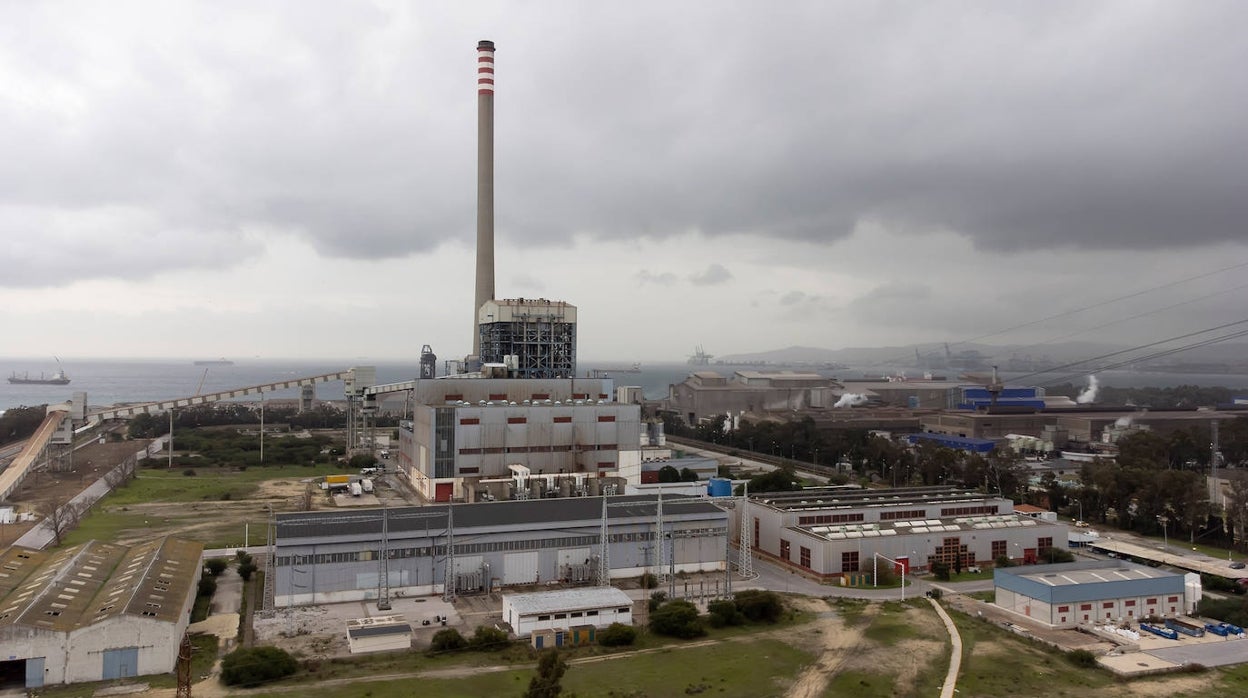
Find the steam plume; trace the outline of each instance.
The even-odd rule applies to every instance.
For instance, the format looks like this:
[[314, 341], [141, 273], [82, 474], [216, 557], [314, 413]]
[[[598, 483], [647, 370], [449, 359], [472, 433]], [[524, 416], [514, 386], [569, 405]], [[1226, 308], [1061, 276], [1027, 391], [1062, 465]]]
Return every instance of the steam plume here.
[[1084, 390], [1080, 392], [1076, 399], [1077, 404], [1091, 404], [1096, 400], [1099, 389], [1099, 382], [1094, 374], [1088, 377], [1088, 385]]
[[868, 399], [864, 394], [848, 393], [844, 393], [840, 398], [832, 407], [836, 408], [857, 406], [868, 403]]

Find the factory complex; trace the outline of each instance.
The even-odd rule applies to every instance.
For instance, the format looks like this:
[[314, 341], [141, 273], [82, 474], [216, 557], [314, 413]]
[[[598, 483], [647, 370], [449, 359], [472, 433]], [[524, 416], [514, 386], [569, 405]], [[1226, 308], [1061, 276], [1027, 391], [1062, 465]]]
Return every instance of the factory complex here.
[[[412, 490], [420, 506], [359, 507], [272, 514], [263, 559], [266, 565], [260, 612], [269, 616], [314, 605], [364, 602], [385, 614], [402, 598], [440, 596], [444, 600], [502, 592], [502, 617], [511, 632], [540, 646], [592, 641], [595, 628], [634, 621], [633, 599], [612, 585], [650, 573], [660, 584], [691, 573], [721, 577], [720, 597], [730, 594], [734, 579], [752, 579], [755, 558], [816, 582], [859, 584], [881, 565], [903, 577], [942, 566], [960, 570], [996, 564], [997, 603], [1004, 609], [1054, 627], [1189, 612], [1201, 591], [1183, 576], [1117, 562], [1042, 565], [1048, 551], [1070, 547], [1066, 525], [1017, 509], [1011, 498], [947, 486], [868, 489], [854, 485], [738, 495], [728, 480], [705, 484], [720, 468], [714, 457], [688, 461], [697, 494], [658, 482], [661, 469], [673, 463], [658, 421], [643, 420], [636, 388], [618, 388], [610, 377], [577, 377], [577, 307], [559, 299], [494, 298], [493, 153], [494, 44], [485, 40], [477, 46], [478, 154], [476, 281], [471, 352], [440, 378], [431, 348], [423, 348], [419, 378], [379, 385], [371, 367], [207, 395], [85, 414], [86, 395], [48, 413], [49, 433], [37, 447], [72, 445], [74, 426], [289, 388], [301, 388], [307, 405], [317, 382], [343, 381], [347, 408], [347, 456], [377, 451], [376, 417], [387, 398], [403, 400], [391, 475]], [[170, 538], [131, 547], [94, 542], [50, 552], [13, 548], [4, 553], [0, 580], [0, 685], [19, 676], [27, 688], [172, 671], [201, 575], [201, 545]], [[1078, 411], [1069, 399], [1046, 397], [1041, 388], [991, 388], [944, 380], [838, 381], [812, 373], [739, 371], [728, 378], [712, 371], [697, 371], [672, 388], [662, 407], [692, 426], [721, 416], [789, 419], [809, 416], [845, 427], [865, 426], [982, 452], [1021, 434], [1048, 450], [1110, 441], [1133, 428], [1164, 428], [1217, 418], [1218, 413], [1143, 414]], [[381, 615], [345, 625], [352, 652], [404, 649], [418, 630], [401, 615]], [[25, 465], [9, 477], [20, 485]]]
[[966, 569], [1004, 558], [1014, 563], [1035, 564], [1049, 548], [1067, 548], [1067, 526], [1016, 513], [1011, 499], [945, 487], [893, 489], [811, 488], [794, 492], [774, 492], [751, 496], [742, 511], [747, 519], [744, 532], [758, 554], [823, 579], [856, 573], [871, 573], [879, 563], [899, 572], [928, 571], [935, 563], [944, 563], [951, 569]]

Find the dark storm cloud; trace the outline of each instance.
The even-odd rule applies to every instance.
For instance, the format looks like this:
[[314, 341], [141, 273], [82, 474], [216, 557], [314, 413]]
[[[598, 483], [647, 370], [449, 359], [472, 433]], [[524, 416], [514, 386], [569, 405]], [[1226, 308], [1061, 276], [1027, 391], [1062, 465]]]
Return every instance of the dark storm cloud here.
[[[951, 229], [994, 251], [1068, 246], [1095, 249], [1162, 248], [1241, 240], [1248, 207], [1243, 65], [1248, 65], [1248, 43], [1238, 38], [1248, 11], [1239, 3], [772, 3], [653, 3], [606, 6], [588, 3], [502, 4], [460, 9], [430, 4], [387, 9], [331, 4], [309, 14], [302, 3], [257, 6], [113, 4], [92, 14], [80, 6], [10, 3], [0, 13], [0, 236], [61, 234], [62, 254], [75, 255], [75, 226], [54, 226], [69, 214], [138, 209], [150, 234], [210, 255], [161, 255], [166, 264], [228, 265], [259, 248], [233, 242], [247, 229], [274, 229], [302, 236], [329, 257], [382, 258], [424, 252], [473, 238], [475, 201], [475, 41], [487, 37], [498, 42], [497, 215], [499, 236], [523, 245], [564, 245], [575, 232], [617, 238], [736, 233], [825, 241], [846, 235], [858, 221], [875, 220], [915, 233]], [[19, 251], [10, 261], [26, 270], [0, 283], [27, 286], [58, 272], [52, 256]], [[85, 255], [75, 272], [86, 277], [146, 272]]]

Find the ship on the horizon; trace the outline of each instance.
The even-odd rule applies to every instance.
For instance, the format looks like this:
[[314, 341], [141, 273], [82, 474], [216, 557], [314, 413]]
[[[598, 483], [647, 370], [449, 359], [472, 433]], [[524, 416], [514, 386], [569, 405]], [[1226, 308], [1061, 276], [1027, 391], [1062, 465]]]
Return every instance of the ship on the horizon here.
[[218, 359], [208, 360], [197, 360], [192, 363], [197, 366], [230, 366], [235, 365], [233, 361], [223, 358]]
[[46, 376], [42, 373], [37, 377], [31, 377], [27, 372], [20, 376], [15, 372], [8, 378], [8, 382], [12, 384], [33, 385], [66, 385], [70, 383], [70, 379], [64, 371], [59, 369], [50, 376]]

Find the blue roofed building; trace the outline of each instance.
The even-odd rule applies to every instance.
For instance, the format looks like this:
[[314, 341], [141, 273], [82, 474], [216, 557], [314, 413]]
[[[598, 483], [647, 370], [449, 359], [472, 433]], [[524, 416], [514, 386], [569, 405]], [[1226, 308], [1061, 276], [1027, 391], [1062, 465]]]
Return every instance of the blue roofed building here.
[[1138, 565], [1120, 560], [1107, 560], [1045, 565], [1031, 565], [996, 568], [994, 572], [995, 604], [1003, 609], [1056, 628], [1071, 628], [1082, 625], [1136, 621], [1149, 616], [1174, 617], [1190, 612], [1200, 600], [1201, 590], [1198, 576]]

